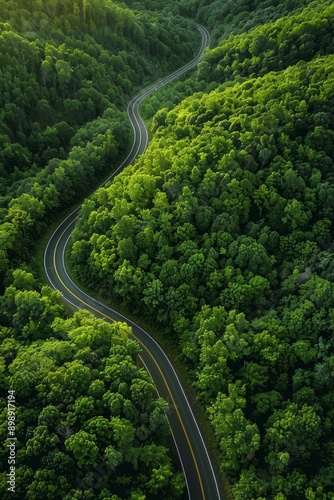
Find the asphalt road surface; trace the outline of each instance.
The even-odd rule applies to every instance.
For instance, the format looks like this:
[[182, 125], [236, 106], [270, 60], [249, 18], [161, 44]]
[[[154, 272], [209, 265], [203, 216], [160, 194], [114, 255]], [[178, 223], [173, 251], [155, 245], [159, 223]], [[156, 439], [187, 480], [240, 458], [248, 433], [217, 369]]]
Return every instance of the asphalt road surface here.
[[[61, 292], [63, 299], [75, 309], [85, 308], [100, 318], [110, 321], [118, 321], [125, 322], [132, 328], [133, 336], [140, 344], [142, 351], [140, 355], [141, 360], [156, 384], [158, 394], [168, 402], [169, 408], [167, 416], [175, 444], [186, 480], [188, 495], [191, 500], [218, 500], [223, 498], [219, 488], [215, 473], [196, 417], [176, 372], [163, 350], [159, 345], [149, 334], [136, 324], [121, 314], [88, 295], [73, 282], [66, 271], [65, 262], [65, 251], [78, 215], [79, 207], [64, 220], [52, 235], [47, 245], [44, 256], [44, 265], [46, 276], [50, 285]], [[133, 128], [134, 136], [133, 143], [130, 153], [124, 161], [110, 176], [103, 184], [109, 181], [126, 166], [133, 162], [140, 155], [145, 151], [148, 143], [148, 134], [144, 123], [139, 113], [139, 107], [143, 100], [157, 89], [168, 83], [197, 64], [200, 60], [205, 50], [209, 46], [210, 38], [209, 34], [205, 28], [198, 26], [202, 41], [200, 50], [195, 58], [183, 67], [144, 90], [132, 99], [128, 106], [127, 112]]]

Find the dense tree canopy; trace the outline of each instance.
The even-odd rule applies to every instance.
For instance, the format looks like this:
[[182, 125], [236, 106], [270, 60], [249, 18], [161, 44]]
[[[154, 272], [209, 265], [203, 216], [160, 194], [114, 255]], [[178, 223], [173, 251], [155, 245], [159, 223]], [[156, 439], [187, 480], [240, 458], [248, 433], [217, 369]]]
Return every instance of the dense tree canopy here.
[[[232, 0], [226, 0], [222, 2], [219, 0], [179, 0], [181, 13], [194, 18], [199, 22], [207, 25], [211, 32], [213, 37], [217, 40], [224, 38], [231, 34], [242, 33], [247, 31], [254, 27], [293, 13], [298, 12], [305, 6], [312, 2], [312, 0], [240, 0], [236, 2]], [[319, 2], [313, 2], [314, 4]]]
[[[200, 40], [193, 23], [179, 16], [190, 16], [211, 28], [213, 44], [196, 71], [154, 94], [144, 107], [145, 115], [152, 118], [153, 141], [145, 156], [85, 201], [72, 239], [70, 257], [72, 272], [81, 282], [160, 329], [174, 345], [212, 425], [219, 450], [219, 467], [228, 477], [235, 500], [332, 500], [334, 495], [333, 340], [334, 281], [333, 232], [334, 187], [333, 40], [334, 9], [329, 0], [241, 1], [184, 0], [127, 2], [104, 0], [50, 1], [0, 0], [0, 274], [1, 278], [0, 331], [1, 436], [7, 437], [7, 389], [14, 389], [17, 399], [17, 491], [20, 498], [37, 499], [114, 498], [181, 498], [185, 481], [175, 469], [169, 452], [165, 401], [156, 398], [153, 382], [137, 364], [139, 346], [128, 337], [129, 329], [123, 324], [108, 324], [83, 311], [69, 317], [59, 304], [59, 294], [38, 284], [27, 266], [33, 247], [58, 212], [80, 200], [127, 155], [132, 133], [124, 112], [127, 101], [138, 90], [191, 58]], [[5, 471], [0, 476], [1, 497], [10, 498]], [[1, 447], [2, 471], [7, 467], [7, 449]]]
[[[57, 300], [59, 294], [46, 287], [39, 290], [31, 273], [18, 269], [13, 274], [13, 282], [0, 299], [0, 310], [3, 325], [0, 329], [1, 375], [1, 442], [7, 442], [7, 390], [15, 391], [16, 453], [16, 498], [47, 499], [99, 498], [179, 498], [184, 488], [184, 481], [181, 473], [175, 471], [168, 447], [169, 427], [165, 416], [168, 406], [164, 400], [156, 398], [155, 388], [146, 371], [136, 365], [136, 359], [140, 349], [138, 344], [129, 338], [130, 329], [123, 323], [110, 324], [95, 318], [86, 311], [80, 311], [67, 319]], [[0, 454], [1, 464], [0, 485], [1, 498], [8, 499], [14, 497], [7, 484], [8, 447], [3, 446]]]
[[[131, 128], [124, 112], [127, 101], [137, 90], [190, 59], [193, 53], [193, 47], [199, 44], [197, 32], [192, 23], [185, 20], [168, 8], [147, 11], [144, 5], [137, 4], [135, 10], [109, 0], [80, 1], [34, 2], [0, 0], [0, 85], [2, 90], [0, 98], [1, 121], [0, 126], [0, 235], [4, 242], [0, 252], [0, 273], [28, 258], [36, 236], [40, 235], [57, 211], [78, 201], [101, 179], [113, 170], [127, 154], [131, 141]], [[22, 197], [29, 195], [29, 205]]]
[[7, 406], [7, 389], [14, 390], [16, 411], [16, 497], [29, 499], [120, 498], [181, 498], [185, 487], [183, 475], [177, 471], [170, 449], [170, 433], [166, 418], [167, 403], [156, 397], [155, 386], [145, 371], [138, 367], [139, 346], [128, 338], [130, 331], [124, 324], [108, 324], [83, 311], [69, 318], [60, 304], [58, 293], [37, 283], [28, 265], [36, 242], [59, 212], [77, 202], [115, 168], [127, 154], [131, 141], [131, 130], [125, 112], [127, 101], [136, 91], [189, 60], [199, 43], [194, 23], [181, 18], [172, 6], [157, 6], [98, 0], [43, 2], [1, 0], [0, 5], [0, 137], [0, 276], [1, 280], [0, 325], [1, 444], [0, 498], [14, 498], [8, 489]]
[[333, 353], [332, 323], [334, 294], [332, 265], [333, 211], [333, 94], [334, 82], [333, 29], [333, 7], [326, 1], [312, 4], [294, 14], [230, 38], [208, 53], [197, 74], [199, 88], [206, 82], [214, 90], [194, 93], [172, 110], [162, 109], [153, 118], [154, 137], [146, 154], [108, 185], [96, 192], [84, 206], [74, 234], [71, 255], [72, 268], [81, 281], [157, 325], [178, 345], [181, 355], [214, 428], [221, 453], [221, 468], [232, 479], [234, 497], [241, 500], [257, 498], [279, 499], [332, 498], [334, 481], [332, 463], [333, 435], [332, 413]]

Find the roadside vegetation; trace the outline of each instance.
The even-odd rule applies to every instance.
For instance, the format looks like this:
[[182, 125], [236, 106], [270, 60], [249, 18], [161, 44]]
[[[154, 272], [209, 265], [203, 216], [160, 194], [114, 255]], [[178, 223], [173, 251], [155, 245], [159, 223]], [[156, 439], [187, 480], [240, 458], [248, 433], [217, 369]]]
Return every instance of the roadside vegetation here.
[[[124, 109], [128, 100], [137, 90], [191, 59], [200, 41], [193, 22], [185, 21], [184, 15], [208, 26], [212, 34], [212, 47], [195, 71], [152, 96], [144, 106], [145, 116], [151, 120], [153, 138], [148, 150], [139, 160], [84, 202], [71, 244], [70, 265], [81, 283], [123, 306], [159, 330], [173, 346], [198, 396], [198, 402], [210, 420], [220, 452], [220, 470], [228, 477], [235, 500], [331, 500], [334, 496], [334, 335], [334, 256], [333, 251], [334, 171], [334, 8], [328, 0], [209, 1], [205, 0], [154, 1], [117, 3], [108, 0], [37, 2], [0, 0], [0, 135], [0, 273], [1, 277], [0, 328], [2, 419], [5, 423], [7, 389], [15, 389], [18, 403], [18, 492], [21, 498], [127, 498], [132, 500], [182, 497], [184, 482], [170, 455], [164, 401], [154, 398], [154, 385], [137, 365], [138, 345], [128, 339], [129, 328], [122, 324], [109, 325], [82, 311], [71, 316], [60, 304], [58, 294], [35, 279], [30, 260], [37, 241], [60, 212], [78, 201], [125, 157], [132, 139]], [[0, 475], [1, 497], [7, 498], [6, 473]], [[3, 446], [0, 458], [5, 471], [7, 456]], [[5, 441], [6, 428], [3, 422], [0, 433]]]
[[[182, 498], [186, 483], [170, 450], [170, 433], [165, 414], [169, 406], [156, 396], [154, 384], [138, 364], [139, 344], [129, 340], [130, 329], [123, 324], [110, 325], [83, 311], [73, 315], [61, 305], [59, 295], [33, 276], [40, 274], [35, 266], [36, 245], [64, 210], [69, 209], [114, 169], [127, 154], [133, 136], [125, 112], [127, 102], [137, 91], [190, 59], [199, 42], [194, 24], [171, 12], [138, 5], [132, 8], [122, 3], [98, 1], [14, 2], [2, 0], [0, 4], [0, 112], [1, 116], [0, 131], [0, 328], [1, 452], [0, 497], [30, 499], [119, 498]], [[7, 390], [15, 391], [16, 421], [16, 492], [8, 491]]]
[[146, 154], [85, 203], [73, 239], [71, 258], [77, 276], [109, 299], [120, 300], [135, 313], [164, 329], [166, 337], [179, 345], [180, 359], [184, 363], [215, 430], [221, 452], [220, 467], [230, 478], [235, 499], [331, 499], [334, 493], [333, 444], [333, 284], [333, 119], [334, 57], [333, 32], [334, 10], [329, 1], [298, 5], [294, 12], [223, 40], [207, 54], [193, 79], [193, 89], [200, 89], [175, 107], [161, 108], [153, 118], [154, 137]]

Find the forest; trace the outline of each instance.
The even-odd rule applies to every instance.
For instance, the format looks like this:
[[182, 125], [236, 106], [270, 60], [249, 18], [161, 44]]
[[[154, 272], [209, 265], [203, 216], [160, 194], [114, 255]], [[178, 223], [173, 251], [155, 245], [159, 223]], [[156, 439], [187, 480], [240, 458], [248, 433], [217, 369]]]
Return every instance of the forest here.
[[[155, 388], [146, 371], [138, 366], [137, 357], [140, 351], [138, 343], [129, 339], [129, 329], [126, 324], [119, 323], [109, 324], [82, 310], [68, 318], [59, 303], [59, 294], [46, 286], [39, 289], [33, 274], [18, 268], [12, 274], [12, 283], [1, 298], [1, 312], [8, 325], [0, 329], [1, 373], [2, 394], [6, 385], [15, 393], [16, 445], [16, 481], [15, 498], [38, 499], [63, 499], [130, 498], [134, 500], [149, 498], [179, 498], [184, 488], [184, 480], [180, 471], [175, 473], [168, 445], [169, 427], [165, 416], [168, 406], [165, 401], [155, 396]], [[0, 434], [2, 443], [7, 439], [7, 410], [6, 397], [2, 397]], [[7, 490], [7, 474], [2, 472], [0, 476], [1, 499], [13, 498], [13, 493]], [[7, 447], [3, 446], [0, 453], [3, 470], [8, 458]]]
[[[187, 29], [194, 24], [172, 14], [167, 6], [168, 15], [163, 10], [149, 11], [142, 9], [135, 13], [121, 4], [99, 0], [88, 2], [15, 2], [0, 0], [0, 56], [1, 114], [0, 133], [1, 139], [0, 162], [0, 211], [1, 215], [0, 234], [0, 273], [6, 272], [10, 267], [28, 259], [36, 237], [41, 234], [57, 212], [78, 201], [114, 169], [127, 154], [131, 141], [131, 129], [125, 114], [126, 103], [137, 90], [188, 61], [193, 56], [193, 47], [199, 45], [197, 29]], [[177, 49], [181, 43], [183, 48], [181, 54]]]
[[[18, 421], [18, 451], [17, 488], [18, 498], [127, 498], [131, 499], [182, 498], [186, 486], [171, 452], [165, 401], [156, 398], [154, 385], [138, 363], [139, 345], [128, 337], [130, 330], [124, 323], [108, 324], [84, 311], [71, 314], [60, 304], [59, 295], [37, 278], [31, 258], [38, 241], [55, 218], [85, 196], [124, 159], [131, 143], [131, 129], [125, 116], [126, 103], [136, 91], [191, 59], [199, 42], [194, 23], [200, 22], [211, 30], [212, 46], [196, 70], [149, 98], [143, 109], [151, 124], [152, 139], [145, 155], [84, 201], [72, 240], [69, 263], [72, 275], [82, 285], [156, 329], [177, 351], [177, 362], [182, 365], [213, 430], [228, 500], [332, 500], [334, 496], [334, 274], [333, 218], [334, 202], [334, 8], [329, 0], [240, 1], [183, 0], [132, 2], [93, 0], [41, 2], [0, 0], [1, 33], [0, 262], [1, 285], [0, 314], [1, 383], [2, 441], [7, 437], [7, 389], [16, 390]], [[3, 498], [9, 498], [6, 473], [1, 473], [0, 490]], [[6, 464], [7, 454], [3, 447], [0, 461]]]
[[[186, 483], [175, 457], [166, 416], [168, 404], [156, 396], [155, 386], [138, 361], [139, 345], [128, 337], [132, 330], [123, 323], [108, 324], [83, 310], [73, 315], [61, 305], [59, 294], [44, 284], [35, 255], [39, 240], [63, 211], [77, 203], [107, 176], [127, 154], [132, 138], [125, 111], [127, 101], [140, 89], [189, 60], [200, 41], [193, 23], [168, 10], [138, 4], [132, 8], [122, 3], [101, 0], [70, 2], [61, 0], [56, 2], [9, 1], [1, 0], [0, 5], [0, 114], [0, 347], [1, 455], [0, 498], [45, 499], [104, 498], [142, 500], [146, 498], [182, 498]], [[16, 493], [8, 490], [8, 449], [5, 444], [8, 437], [8, 421], [12, 422], [16, 417]], [[9, 392], [16, 411], [9, 410]]]
[[220, 450], [220, 469], [230, 477], [234, 499], [332, 499], [334, 494], [333, 387], [334, 374], [333, 299], [333, 215], [334, 204], [333, 167], [334, 77], [333, 32], [334, 10], [329, 1], [298, 4], [295, 11], [241, 33], [230, 35], [209, 51], [199, 66], [192, 89], [198, 90], [175, 107], [160, 109], [153, 117], [154, 136], [146, 154], [134, 165], [126, 169], [109, 185], [99, 190], [85, 203], [73, 236], [71, 264], [77, 278], [106, 298], [122, 305], [163, 331], [166, 338], [178, 344], [180, 361], [186, 366], [201, 403], [212, 423]]

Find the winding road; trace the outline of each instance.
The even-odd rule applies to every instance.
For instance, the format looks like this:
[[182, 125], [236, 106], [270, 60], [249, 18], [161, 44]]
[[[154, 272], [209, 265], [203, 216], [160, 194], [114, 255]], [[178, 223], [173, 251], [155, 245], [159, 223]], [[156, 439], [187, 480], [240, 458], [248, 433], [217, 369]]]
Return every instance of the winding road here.
[[[110, 321], [118, 321], [125, 322], [132, 328], [133, 336], [139, 343], [142, 350], [140, 357], [142, 362], [155, 382], [159, 396], [165, 399], [169, 403], [168, 419], [175, 444], [186, 480], [188, 495], [191, 500], [219, 500], [223, 498], [219, 488], [215, 473], [195, 415], [177, 374], [171, 363], [160, 346], [149, 334], [136, 324], [121, 314], [88, 295], [72, 281], [66, 270], [65, 263], [65, 251], [76, 221], [80, 206], [66, 218], [51, 236], [44, 253], [44, 266], [47, 279], [50, 285], [61, 292], [63, 299], [73, 307], [78, 309], [85, 308], [92, 312], [98, 317]], [[210, 36], [205, 28], [198, 26], [202, 39], [201, 49], [195, 58], [183, 67], [144, 90], [130, 101], [127, 112], [133, 128], [134, 138], [131, 150], [124, 162], [115, 170], [103, 184], [109, 181], [126, 166], [133, 162], [136, 158], [144, 152], [148, 143], [148, 134], [144, 123], [139, 113], [139, 107], [143, 100], [157, 89], [171, 81], [197, 64], [201, 58], [210, 41]]]

